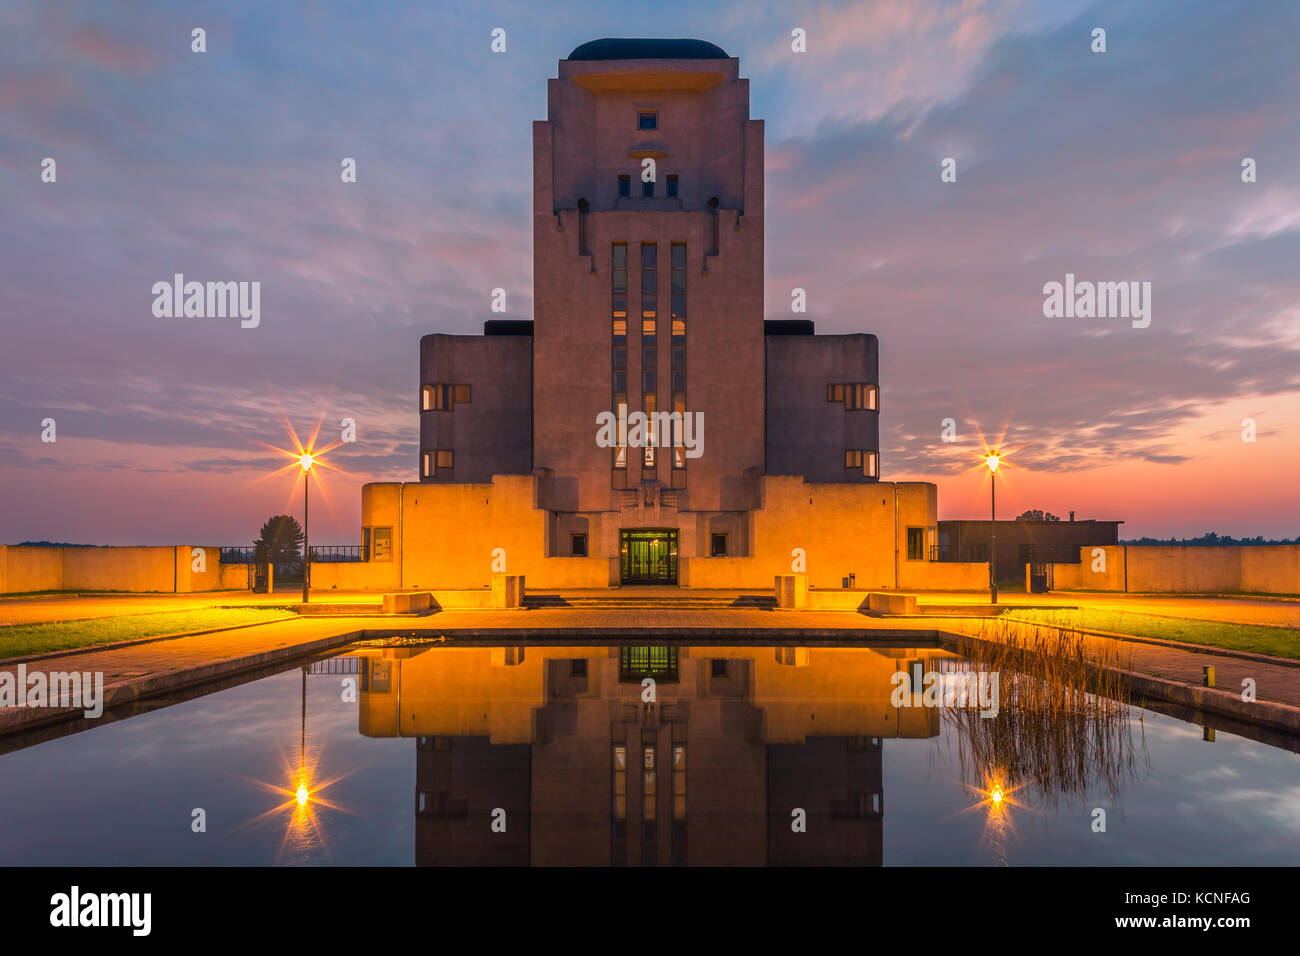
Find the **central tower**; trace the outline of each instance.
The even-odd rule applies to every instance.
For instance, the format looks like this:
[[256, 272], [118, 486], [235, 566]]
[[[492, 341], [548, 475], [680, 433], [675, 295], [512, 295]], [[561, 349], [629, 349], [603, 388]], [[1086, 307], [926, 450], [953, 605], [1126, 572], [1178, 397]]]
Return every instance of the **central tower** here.
[[[534, 123], [534, 239], [533, 464], [542, 477], [539, 506], [564, 517], [623, 511], [650, 500], [673, 526], [690, 511], [701, 527], [682, 528], [684, 554], [696, 553], [714, 518], [737, 517], [757, 506], [757, 477], [765, 466], [765, 345], [763, 315], [763, 122], [750, 119], [748, 81], [739, 77], [739, 62], [711, 43], [695, 40], [601, 39], [576, 47], [548, 83], [548, 119]], [[696, 414], [703, 425], [703, 454], [690, 458], [663, 433], [659, 448], [603, 447], [597, 443], [597, 416], [621, 407], [633, 412]]]

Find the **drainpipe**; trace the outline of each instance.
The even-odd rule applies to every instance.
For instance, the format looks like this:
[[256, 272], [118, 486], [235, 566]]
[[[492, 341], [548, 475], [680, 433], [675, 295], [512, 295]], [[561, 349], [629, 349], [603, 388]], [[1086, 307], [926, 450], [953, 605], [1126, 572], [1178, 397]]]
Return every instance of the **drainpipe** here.
[[398, 542], [400, 550], [399, 557], [399, 590], [404, 589], [404, 559], [405, 549], [403, 512], [404, 502], [404, 495], [405, 481], [399, 484], [399, 509], [398, 534]]

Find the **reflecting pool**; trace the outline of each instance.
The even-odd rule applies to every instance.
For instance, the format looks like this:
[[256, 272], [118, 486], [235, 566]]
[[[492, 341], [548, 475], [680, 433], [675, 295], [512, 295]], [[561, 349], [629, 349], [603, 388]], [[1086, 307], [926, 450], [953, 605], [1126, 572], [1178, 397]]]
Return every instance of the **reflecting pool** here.
[[1002, 705], [996, 716], [897, 696], [900, 674], [961, 674], [967, 664], [942, 648], [589, 644], [492, 647], [373, 641], [240, 684], [107, 714], [103, 720], [0, 739], [0, 864], [77, 865], [1075, 865], [1295, 865], [1300, 838], [1300, 741], [1245, 728], [1203, 725], [1123, 703], [1068, 715], [1041, 713], [1015, 693], [1016, 675], [1002, 674]]

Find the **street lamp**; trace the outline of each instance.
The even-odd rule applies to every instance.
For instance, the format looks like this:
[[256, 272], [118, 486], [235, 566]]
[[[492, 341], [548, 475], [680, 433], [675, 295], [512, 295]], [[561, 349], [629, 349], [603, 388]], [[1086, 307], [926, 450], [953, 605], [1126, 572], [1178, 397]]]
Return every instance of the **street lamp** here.
[[990, 587], [992, 604], [998, 604], [997, 583], [996, 518], [996, 474], [1001, 461], [999, 454], [995, 451], [985, 457], [985, 463], [989, 470], [991, 477], [991, 534], [990, 557]]
[[304, 604], [308, 603], [309, 561], [309, 530], [308, 491], [310, 480], [310, 471], [314, 463], [314, 459], [311, 453], [304, 453], [297, 459], [304, 473], [304, 543], [303, 592], [302, 600]]

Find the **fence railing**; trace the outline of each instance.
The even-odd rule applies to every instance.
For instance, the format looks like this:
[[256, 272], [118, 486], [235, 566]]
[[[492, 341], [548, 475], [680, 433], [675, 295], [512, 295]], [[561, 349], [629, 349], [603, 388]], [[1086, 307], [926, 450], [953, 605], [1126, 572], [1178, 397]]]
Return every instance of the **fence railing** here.
[[[366, 560], [365, 549], [363, 545], [310, 545], [310, 555], [312, 563], [362, 562]], [[219, 548], [221, 562], [228, 564], [249, 564], [256, 563], [256, 549], [252, 547], [223, 547]], [[292, 560], [301, 563], [301, 554], [296, 554]]]

